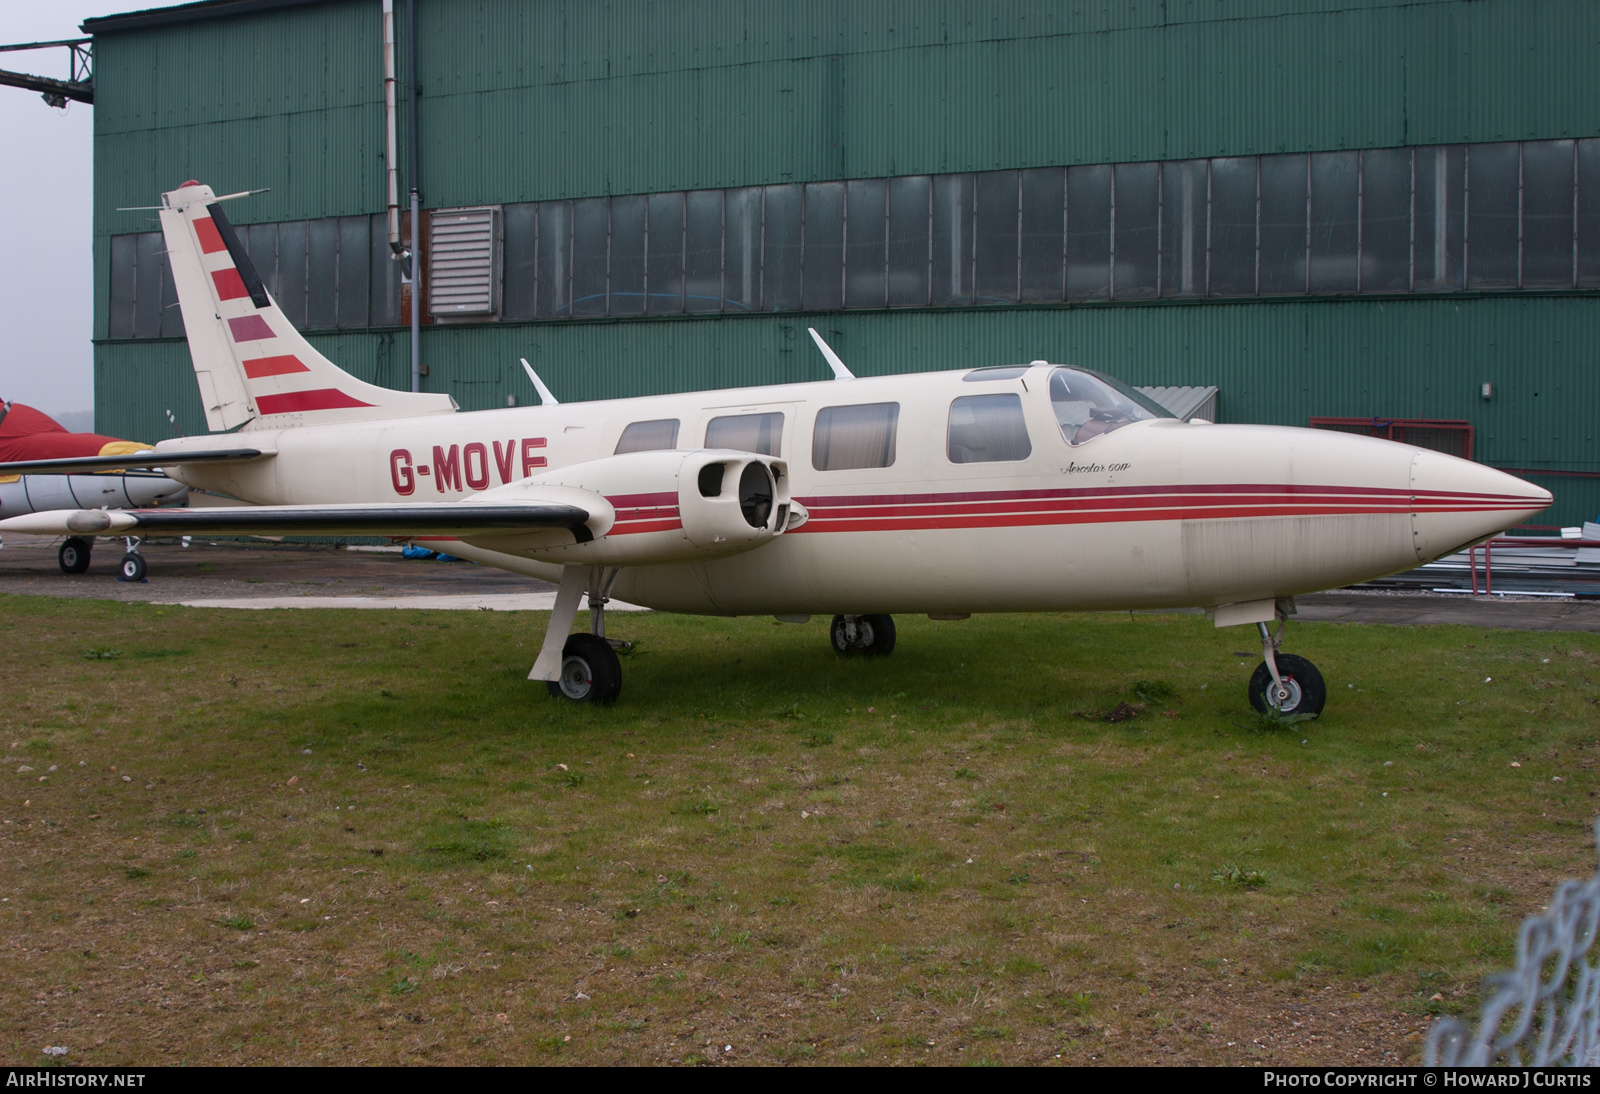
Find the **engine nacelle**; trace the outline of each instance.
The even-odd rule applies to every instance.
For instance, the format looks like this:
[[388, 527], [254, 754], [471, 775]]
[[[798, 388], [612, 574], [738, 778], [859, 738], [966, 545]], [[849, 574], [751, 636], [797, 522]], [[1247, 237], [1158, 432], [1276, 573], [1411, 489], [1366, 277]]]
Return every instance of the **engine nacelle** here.
[[554, 492], [589, 495], [591, 541], [573, 543], [571, 533], [545, 531], [469, 539], [473, 545], [550, 563], [602, 566], [632, 566], [705, 560], [752, 550], [785, 531], [794, 510], [785, 461], [770, 456], [731, 450], [670, 451], [621, 454], [553, 471], [477, 495], [484, 502], [549, 496]]

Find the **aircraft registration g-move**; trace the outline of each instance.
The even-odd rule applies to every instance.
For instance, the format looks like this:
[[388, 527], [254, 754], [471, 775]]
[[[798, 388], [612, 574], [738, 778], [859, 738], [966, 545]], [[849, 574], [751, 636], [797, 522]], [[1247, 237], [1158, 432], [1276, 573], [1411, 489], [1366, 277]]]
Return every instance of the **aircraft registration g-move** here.
[[[1265, 653], [1248, 689], [1257, 710], [1318, 714], [1326, 701], [1323, 681], [1311, 662], [1278, 651], [1293, 596], [1412, 568], [1524, 521], [1550, 504], [1552, 495], [1517, 478], [1462, 459], [1382, 440], [1296, 428], [1182, 422], [1111, 377], [1048, 363], [856, 379], [818, 338], [835, 381], [462, 413], [447, 395], [391, 391], [359, 381], [313, 350], [272, 301], [211, 189], [192, 181], [165, 195], [160, 215], [209, 428], [229, 437], [166, 440], [141, 458], [102, 458], [57, 471], [155, 465], [186, 484], [251, 502], [236, 508], [59, 511], [0, 521], [0, 529], [79, 535], [369, 534], [405, 538], [451, 537], [448, 553], [560, 583], [554, 610], [531, 676], [571, 700], [609, 702], [620, 692], [620, 663], [603, 633], [608, 596], [665, 611], [714, 615], [769, 614], [788, 620], [832, 615], [831, 640], [839, 654], [888, 654], [894, 645], [893, 612], [959, 619], [973, 613], [1206, 606], [1220, 625], [1257, 624]], [[587, 593], [592, 633], [569, 634]]]

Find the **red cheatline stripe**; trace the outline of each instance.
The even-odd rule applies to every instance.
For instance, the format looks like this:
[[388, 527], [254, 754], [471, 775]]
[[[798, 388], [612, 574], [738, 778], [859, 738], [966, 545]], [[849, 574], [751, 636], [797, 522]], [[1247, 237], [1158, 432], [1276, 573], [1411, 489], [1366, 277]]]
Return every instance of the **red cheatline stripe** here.
[[224, 250], [226, 247], [213, 221], [210, 217], [196, 219], [193, 224], [203, 253], [209, 254]]
[[261, 315], [250, 315], [236, 318], [230, 318], [228, 322], [233, 340], [239, 342], [267, 339], [276, 337]]
[[935, 529], [1013, 527], [1021, 526], [1164, 521], [1196, 519], [1230, 519], [1318, 515], [1352, 515], [1364, 512], [1402, 516], [1404, 511], [1336, 509], [1322, 510], [1280, 506], [1243, 506], [1231, 508], [1155, 508], [1142, 510], [1029, 513], [975, 515], [953, 514], [945, 516], [900, 519], [890, 518], [835, 519], [813, 517], [790, 534], [822, 532], [926, 530]]
[[211, 275], [221, 300], [229, 300], [247, 297], [249, 294], [237, 269], [232, 267], [228, 267], [213, 271]]
[[1290, 513], [1393, 512], [1514, 511], [1527, 508], [1530, 503], [1477, 503], [1423, 504], [1414, 507], [1404, 499], [1362, 502], [1353, 501], [1287, 502], [1277, 499], [1242, 499], [1231, 502], [1210, 499], [1200, 502], [1179, 495], [1168, 499], [1148, 499], [1141, 502], [1128, 501], [1123, 505], [1054, 503], [999, 503], [995, 505], [868, 507], [816, 507], [808, 509], [814, 519], [848, 520], [853, 519], [897, 519], [910, 520], [951, 517], [1004, 517], [1008, 515], [1039, 513], [1103, 514], [1110, 520], [1118, 513], [1174, 510], [1179, 509], [1198, 512], [1247, 509]]
[[613, 527], [607, 536], [613, 536], [634, 534], [681, 529], [682, 525], [681, 521], [676, 519], [655, 521], [641, 522], [624, 525], [620, 523]]
[[643, 507], [669, 505], [676, 506], [678, 499], [677, 491], [660, 492], [610, 496], [606, 498], [613, 506], [619, 509], [634, 507]]
[[247, 377], [253, 379], [293, 373], [311, 371], [294, 355], [282, 355], [255, 359], [245, 360], [243, 364]]
[[823, 520], [814, 517], [789, 534], [831, 532], [891, 531], [1011, 527], [1100, 523], [1119, 523], [1160, 520], [1175, 520], [1204, 515], [1211, 518], [1272, 515], [1251, 510], [1227, 511], [1208, 511], [1203, 514], [1174, 510], [1168, 511], [1149, 510], [1124, 512], [1113, 515], [1102, 513], [1064, 513], [1018, 514], [1006, 516], [951, 516], [910, 521], [889, 519]]
[[1166, 495], [1181, 491], [1192, 494], [1345, 495], [1349, 496], [1470, 498], [1524, 501], [1524, 496], [1454, 491], [1413, 491], [1409, 489], [1318, 485], [1274, 484], [1186, 484], [1180, 487], [1168, 485], [914, 494], [804, 497], [796, 499], [809, 508], [815, 505], [887, 505], [982, 501], [1121, 496]]
[[330, 388], [271, 395], [260, 395], [256, 397], [257, 408], [262, 415], [335, 409], [367, 407], [373, 405], [355, 399], [340, 390]]
[[812, 515], [833, 518], [864, 518], [970, 515], [1062, 511], [1078, 512], [1139, 510], [1179, 506], [1197, 508], [1236, 508], [1242, 505], [1277, 505], [1295, 509], [1316, 508], [1410, 511], [1412, 500], [1408, 497], [1381, 499], [1286, 499], [1274, 497], [1234, 498], [1176, 493], [1163, 497], [1090, 498], [1086, 499], [1067, 498], [999, 501], [967, 501], [960, 504], [876, 506], [807, 506]]

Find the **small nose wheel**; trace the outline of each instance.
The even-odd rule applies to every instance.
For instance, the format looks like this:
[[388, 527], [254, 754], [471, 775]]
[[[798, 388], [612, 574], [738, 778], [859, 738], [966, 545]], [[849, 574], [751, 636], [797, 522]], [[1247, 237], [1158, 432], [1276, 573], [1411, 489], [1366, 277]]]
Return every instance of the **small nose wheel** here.
[[1309, 661], [1296, 655], [1277, 653], [1275, 659], [1279, 679], [1276, 685], [1266, 660], [1261, 662], [1252, 675], [1248, 688], [1249, 699], [1253, 708], [1262, 714], [1271, 708], [1284, 715], [1301, 714], [1320, 715], [1326, 702], [1326, 688], [1319, 670]]
[[147, 568], [146, 563], [141, 554], [131, 550], [125, 554], [121, 560], [118, 580], [124, 582], [141, 582], [145, 580]]
[[61, 546], [58, 552], [58, 564], [63, 573], [78, 574], [86, 572], [90, 564], [92, 548], [92, 540], [80, 537], [69, 537]]

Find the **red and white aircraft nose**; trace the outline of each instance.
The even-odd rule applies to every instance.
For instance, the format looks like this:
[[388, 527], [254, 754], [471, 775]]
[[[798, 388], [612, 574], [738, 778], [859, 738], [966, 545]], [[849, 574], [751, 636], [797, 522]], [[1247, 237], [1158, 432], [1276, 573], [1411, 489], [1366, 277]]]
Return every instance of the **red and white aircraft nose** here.
[[1426, 562], [1448, 554], [1530, 519], [1553, 503], [1551, 493], [1510, 474], [1474, 462], [1421, 449], [1412, 456], [1411, 472], [1413, 537], [1419, 561]]

